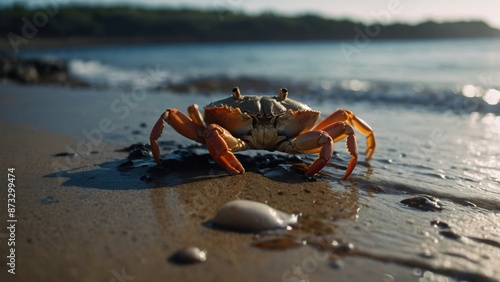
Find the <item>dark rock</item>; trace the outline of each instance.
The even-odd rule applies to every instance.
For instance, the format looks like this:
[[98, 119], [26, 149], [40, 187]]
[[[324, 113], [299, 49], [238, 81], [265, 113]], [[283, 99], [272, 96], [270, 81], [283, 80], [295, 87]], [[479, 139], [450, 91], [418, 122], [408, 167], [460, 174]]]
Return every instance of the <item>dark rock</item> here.
[[134, 167], [134, 163], [130, 160], [126, 161], [119, 165], [118, 168], [119, 171], [123, 171], [131, 169]]
[[131, 133], [134, 135], [140, 135], [143, 133], [139, 130], [133, 130]]
[[351, 243], [341, 242], [333, 241], [331, 245], [335, 254], [342, 255], [344, 255], [353, 252], [355, 248], [353, 244]]
[[77, 156], [79, 156], [75, 153], [61, 152], [63, 153], [58, 153], [53, 155], [53, 156], [58, 157], [68, 157], [73, 158]]
[[443, 209], [441, 201], [437, 198], [429, 195], [420, 195], [412, 197], [403, 200], [399, 203], [405, 204], [404, 205], [418, 209], [424, 211], [431, 211], [435, 212], [438, 211], [442, 211]]
[[139, 148], [132, 150], [129, 154], [128, 158], [129, 160], [144, 159], [152, 157], [150, 151], [142, 148]]
[[431, 220], [431, 225], [438, 228], [443, 229], [449, 229], [450, 227], [447, 223], [437, 220], [433, 220], [432, 222]]
[[167, 155], [163, 158], [162, 163], [163, 167], [173, 171], [177, 169], [189, 169], [195, 167], [204, 167], [208, 166], [209, 160], [211, 157], [207, 154], [202, 154], [198, 155], [191, 151], [187, 149], [179, 149]]
[[70, 77], [69, 70], [67, 64], [64, 60], [58, 59], [43, 59], [39, 58], [29, 59], [23, 59], [3, 53], [0, 53], [0, 79], [3, 79], [24, 84], [45, 83], [70, 85], [75, 86], [87, 86], [87, 84]]
[[149, 182], [153, 181], [153, 178], [151, 176], [147, 175], [144, 175], [140, 177], [140, 180], [145, 182]]
[[148, 144], [140, 143], [136, 143], [124, 148], [115, 151], [120, 152], [130, 152], [136, 149], [150, 150], [150, 145]]
[[454, 240], [458, 240], [457, 241], [462, 239], [462, 236], [457, 234], [454, 232], [450, 230], [446, 230], [444, 231], [440, 231], [439, 233], [446, 238]]

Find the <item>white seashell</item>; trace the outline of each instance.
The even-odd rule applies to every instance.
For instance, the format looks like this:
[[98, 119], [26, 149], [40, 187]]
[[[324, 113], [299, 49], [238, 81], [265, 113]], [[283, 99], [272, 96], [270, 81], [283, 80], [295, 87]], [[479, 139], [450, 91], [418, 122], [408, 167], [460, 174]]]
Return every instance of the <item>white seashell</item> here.
[[292, 224], [296, 224], [298, 216], [294, 214], [289, 214], [275, 209], [265, 204], [259, 202], [247, 200], [234, 200], [223, 205], [219, 210], [213, 219], [212, 223], [219, 226], [240, 231], [260, 231], [274, 229], [285, 228]]

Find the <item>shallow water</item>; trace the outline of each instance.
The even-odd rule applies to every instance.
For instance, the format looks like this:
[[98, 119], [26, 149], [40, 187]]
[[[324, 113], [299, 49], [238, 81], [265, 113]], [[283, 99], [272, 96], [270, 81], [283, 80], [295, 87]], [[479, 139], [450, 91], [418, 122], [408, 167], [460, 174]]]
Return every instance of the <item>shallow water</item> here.
[[[208, 79], [208, 84], [214, 84], [222, 78], [228, 77], [233, 79], [228, 87], [216, 89], [219, 93], [229, 91], [242, 77], [251, 79], [250, 87], [242, 92], [260, 92], [283, 87], [296, 88], [296, 93], [305, 96], [313, 95], [325, 99], [364, 100], [394, 104], [415, 105], [470, 113], [476, 111], [500, 114], [497, 105], [500, 100], [500, 40], [496, 39], [478, 40], [381, 41], [374, 41], [362, 46], [355, 46], [357, 51], [347, 56], [344, 47], [354, 42], [344, 41], [268, 43], [240, 43], [145, 45], [110, 47], [34, 50], [23, 51], [20, 55], [26, 57], [56, 57], [68, 60], [71, 73], [76, 77], [89, 83], [111, 87], [134, 87], [143, 89], [170, 88], [188, 88], [190, 93], [207, 93], [207, 89], [194, 86], [196, 81]], [[272, 85], [271, 89], [262, 86]]]

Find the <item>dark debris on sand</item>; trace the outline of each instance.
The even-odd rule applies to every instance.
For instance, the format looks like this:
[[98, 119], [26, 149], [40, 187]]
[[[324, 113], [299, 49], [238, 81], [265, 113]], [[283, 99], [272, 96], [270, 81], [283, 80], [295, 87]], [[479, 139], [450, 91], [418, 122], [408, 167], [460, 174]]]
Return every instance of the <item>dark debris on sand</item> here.
[[415, 208], [424, 211], [429, 211], [436, 212], [441, 211], [443, 210], [443, 206], [440, 200], [437, 198], [433, 196], [427, 195], [418, 195], [402, 200], [401, 203], [409, 207]]
[[[205, 145], [196, 144], [187, 146], [180, 145], [174, 142], [160, 142], [160, 147], [165, 151], [169, 153], [161, 157], [162, 167], [152, 165], [149, 170], [150, 173], [157, 174], [163, 174], [178, 171], [183, 171], [190, 170], [195, 171], [201, 169], [209, 170], [213, 169], [222, 170], [215, 162], [208, 152]], [[264, 152], [249, 151], [243, 154], [236, 154], [238, 159], [247, 171], [258, 173], [263, 175], [279, 168], [290, 170], [290, 168], [284, 168], [284, 166], [291, 166], [299, 164], [305, 165], [301, 157], [296, 155], [279, 154]], [[149, 144], [137, 143], [115, 151], [128, 153], [127, 160], [121, 162], [117, 168], [120, 171], [126, 171], [135, 168], [134, 161], [150, 161], [153, 165], [154, 161], [151, 154], [151, 148]]]

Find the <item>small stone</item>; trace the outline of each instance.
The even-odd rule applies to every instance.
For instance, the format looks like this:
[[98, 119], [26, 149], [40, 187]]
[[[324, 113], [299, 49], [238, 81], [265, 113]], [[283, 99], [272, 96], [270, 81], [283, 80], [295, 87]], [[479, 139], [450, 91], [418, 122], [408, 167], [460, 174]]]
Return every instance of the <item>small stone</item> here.
[[140, 180], [146, 182], [150, 182], [154, 179], [150, 176], [148, 175], [144, 175], [140, 177]]
[[77, 156], [79, 156], [75, 153], [61, 152], [63, 153], [58, 153], [53, 155], [53, 156], [58, 157], [68, 157], [73, 158]]
[[460, 240], [462, 239], [462, 236], [457, 234], [454, 232], [450, 230], [446, 230], [444, 231], [440, 231], [439, 233], [446, 238], [459, 241]]
[[205, 250], [201, 250], [197, 247], [185, 247], [187, 248], [180, 249], [175, 252], [168, 260], [173, 263], [178, 264], [190, 264], [202, 262], [205, 262], [207, 258], [207, 253]]
[[420, 195], [412, 197], [403, 200], [399, 203], [405, 204], [404, 205], [418, 209], [424, 211], [432, 211], [434, 212], [443, 210], [442, 204], [438, 198], [428, 195]]
[[60, 202], [56, 199], [55, 199], [51, 196], [47, 196], [41, 199], [41, 201], [42, 204], [52, 204]]
[[437, 220], [433, 220], [432, 222], [431, 220], [431, 225], [438, 228], [443, 229], [449, 229], [450, 227], [447, 223]]
[[134, 167], [134, 163], [130, 160], [129, 160], [127, 161], [126, 161], [122, 163], [118, 166], [118, 170], [121, 171], [123, 171], [131, 169]]
[[330, 266], [336, 269], [340, 269], [344, 267], [345, 265], [345, 264], [342, 259], [339, 256], [333, 255], [331, 257], [330, 255], [329, 264]]
[[130, 152], [136, 149], [142, 149], [148, 151], [150, 149], [150, 145], [148, 144], [140, 143], [136, 143], [124, 148], [116, 150], [116, 151], [121, 152]]
[[339, 243], [335, 241], [335, 242], [336, 243], [332, 242], [332, 247], [334, 247], [334, 250], [336, 254], [340, 254], [340, 255], [349, 253], [353, 251], [354, 249], [354, 245], [351, 243]]
[[144, 149], [133, 149], [129, 154], [128, 159], [130, 160], [143, 159], [151, 157], [151, 155], [149, 151]]

